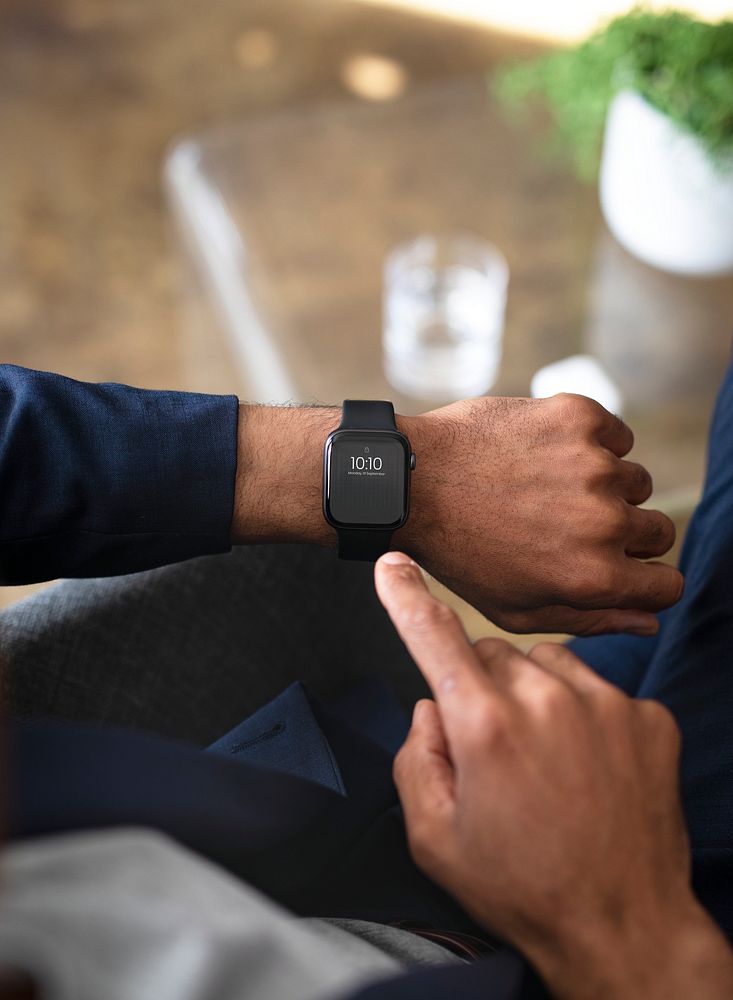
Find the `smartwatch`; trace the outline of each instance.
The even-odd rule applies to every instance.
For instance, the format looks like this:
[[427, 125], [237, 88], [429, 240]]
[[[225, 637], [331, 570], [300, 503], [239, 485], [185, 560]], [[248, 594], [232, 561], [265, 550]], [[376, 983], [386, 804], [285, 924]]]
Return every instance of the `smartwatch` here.
[[385, 401], [344, 400], [341, 423], [327, 438], [324, 449], [323, 507], [326, 520], [337, 531], [339, 558], [354, 560], [374, 561], [388, 550], [393, 532], [405, 524], [409, 513], [410, 475], [416, 464], [408, 438], [397, 429], [393, 404]]

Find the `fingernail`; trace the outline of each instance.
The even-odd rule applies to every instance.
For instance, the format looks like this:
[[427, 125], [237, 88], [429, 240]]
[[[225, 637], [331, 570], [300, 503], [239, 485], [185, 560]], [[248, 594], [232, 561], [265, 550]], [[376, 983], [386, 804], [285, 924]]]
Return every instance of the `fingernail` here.
[[416, 565], [410, 557], [404, 553], [397, 551], [390, 551], [381, 556], [381, 562], [393, 565]]

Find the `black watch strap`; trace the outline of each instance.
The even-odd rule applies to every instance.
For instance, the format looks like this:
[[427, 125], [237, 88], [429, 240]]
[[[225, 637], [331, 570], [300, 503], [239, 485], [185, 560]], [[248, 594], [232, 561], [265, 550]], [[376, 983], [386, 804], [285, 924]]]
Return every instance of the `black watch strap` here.
[[[393, 403], [386, 401], [355, 400], [344, 400], [340, 429], [366, 430], [397, 430]], [[389, 549], [392, 535], [391, 531], [348, 529], [338, 529], [338, 554], [341, 559], [364, 561], [375, 561]]]
[[392, 536], [392, 532], [386, 531], [349, 529], [338, 529], [338, 552], [339, 558], [344, 559], [362, 561], [375, 561], [389, 549]]
[[344, 400], [343, 405], [340, 429], [371, 430], [397, 430], [394, 407], [392, 403], [388, 401]]

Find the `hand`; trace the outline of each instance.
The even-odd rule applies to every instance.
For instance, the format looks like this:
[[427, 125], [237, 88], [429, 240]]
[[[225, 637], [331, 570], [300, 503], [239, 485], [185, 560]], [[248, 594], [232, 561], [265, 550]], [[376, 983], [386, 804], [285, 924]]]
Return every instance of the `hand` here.
[[404, 810], [410, 848], [417, 864], [462, 903], [480, 923], [514, 943], [535, 965], [555, 995], [570, 998], [698, 998], [733, 996], [733, 959], [725, 940], [694, 898], [690, 886], [689, 846], [678, 793], [679, 733], [671, 714], [658, 702], [632, 700], [593, 673], [562, 645], [542, 644], [527, 657], [502, 640], [484, 639], [471, 646], [453, 612], [429, 594], [416, 565], [400, 553], [390, 553], [376, 564], [376, 591], [437, 699], [418, 703], [409, 737], [395, 760], [395, 778]]
[[457, 403], [416, 418], [401, 418], [401, 426], [410, 437], [418, 459], [412, 487], [412, 511], [407, 526], [396, 534], [395, 546], [411, 553], [436, 577], [499, 625], [514, 632], [559, 631], [581, 634], [623, 631], [653, 634], [658, 628], [654, 613], [678, 601], [684, 585], [680, 573], [670, 566], [638, 560], [664, 555], [675, 541], [674, 524], [662, 513], [637, 507], [652, 495], [651, 477], [642, 466], [622, 459], [633, 446], [633, 434], [622, 421], [586, 397], [565, 394], [542, 400], [485, 397]]

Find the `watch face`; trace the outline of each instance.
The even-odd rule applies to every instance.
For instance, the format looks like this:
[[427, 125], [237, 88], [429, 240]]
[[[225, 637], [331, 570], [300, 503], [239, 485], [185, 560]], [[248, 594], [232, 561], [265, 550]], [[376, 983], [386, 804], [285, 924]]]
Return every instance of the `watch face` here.
[[403, 436], [395, 432], [338, 431], [332, 434], [326, 444], [325, 466], [326, 484], [324, 500], [327, 518], [332, 522], [343, 526], [396, 528], [403, 523], [407, 515], [407, 481], [409, 461], [409, 446]]

